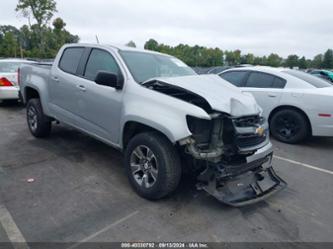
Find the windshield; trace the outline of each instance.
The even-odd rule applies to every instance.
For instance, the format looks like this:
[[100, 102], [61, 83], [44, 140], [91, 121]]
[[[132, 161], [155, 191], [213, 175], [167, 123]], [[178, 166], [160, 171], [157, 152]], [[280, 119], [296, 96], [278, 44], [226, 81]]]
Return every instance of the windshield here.
[[331, 87], [332, 85], [324, 80], [316, 77], [310, 74], [299, 71], [293, 70], [285, 70], [283, 72], [293, 76], [306, 82], [317, 88]]
[[0, 72], [7, 73], [13, 73], [17, 72], [18, 69], [21, 63], [17, 62], [0, 62]]
[[144, 82], [152, 78], [161, 77], [171, 77], [193, 75], [197, 75], [194, 71], [179, 59], [169, 56], [149, 53], [132, 51], [119, 51], [122, 57], [130, 71], [135, 80], [140, 83]]

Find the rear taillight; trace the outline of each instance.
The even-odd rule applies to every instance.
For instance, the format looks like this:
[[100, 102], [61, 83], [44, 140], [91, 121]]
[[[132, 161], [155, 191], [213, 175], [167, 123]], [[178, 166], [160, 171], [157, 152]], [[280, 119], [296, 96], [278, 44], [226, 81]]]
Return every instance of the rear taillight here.
[[20, 85], [20, 80], [21, 82], [20, 75], [20, 68], [18, 68], [17, 73], [17, 84]]
[[0, 79], [0, 87], [13, 86], [13, 85], [7, 78], [3, 77], [1, 78]]

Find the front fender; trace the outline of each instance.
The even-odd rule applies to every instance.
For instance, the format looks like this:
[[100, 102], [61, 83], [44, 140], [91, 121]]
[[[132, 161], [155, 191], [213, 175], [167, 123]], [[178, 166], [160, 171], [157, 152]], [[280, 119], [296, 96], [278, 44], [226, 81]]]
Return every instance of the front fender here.
[[164, 116], [154, 116], [154, 120], [151, 119], [151, 117], [139, 115], [127, 115], [122, 121], [122, 126], [120, 144], [123, 148], [122, 140], [123, 142], [123, 135], [124, 131], [123, 130], [127, 122], [136, 122], [150, 127], [162, 133], [174, 144], [178, 141], [191, 135], [191, 133], [188, 129], [185, 116], [181, 118], [174, 119], [174, 120]]

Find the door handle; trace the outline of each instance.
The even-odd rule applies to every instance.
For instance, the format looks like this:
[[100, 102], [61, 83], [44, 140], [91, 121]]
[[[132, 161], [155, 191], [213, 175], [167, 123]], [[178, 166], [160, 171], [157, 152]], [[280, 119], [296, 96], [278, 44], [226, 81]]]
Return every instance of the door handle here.
[[273, 93], [268, 93], [268, 96], [272, 98], [278, 97], [277, 96], [277, 95]]
[[86, 90], [85, 86], [81, 85], [77, 85], [77, 89], [78, 87], [81, 91], [85, 92]]

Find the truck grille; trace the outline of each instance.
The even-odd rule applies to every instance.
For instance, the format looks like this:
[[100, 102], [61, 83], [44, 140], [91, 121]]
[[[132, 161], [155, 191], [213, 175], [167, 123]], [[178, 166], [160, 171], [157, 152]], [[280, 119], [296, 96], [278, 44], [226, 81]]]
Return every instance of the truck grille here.
[[254, 146], [258, 145], [262, 143], [266, 140], [266, 135], [262, 136], [256, 135], [247, 135], [249, 136], [243, 135], [238, 135], [236, 138], [236, 145], [241, 148], [253, 147]]
[[[240, 149], [252, 147], [262, 144], [266, 139], [268, 134], [257, 134], [253, 132], [254, 133], [240, 133], [236, 134], [235, 141], [235, 143]], [[233, 119], [233, 124], [234, 122], [235, 127], [240, 128], [252, 127], [257, 128], [261, 126], [264, 122], [263, 118], [258, 115], [252, 115], [254, 116], [249, 116], [238, 118]]]
[[253, 115], [255, 116], [250, 116], [238, 118], [234, 119], [234, 124], [238, 127], [250, 127], [257, 126], [263, 123], [263, 118], [258, 115]]

